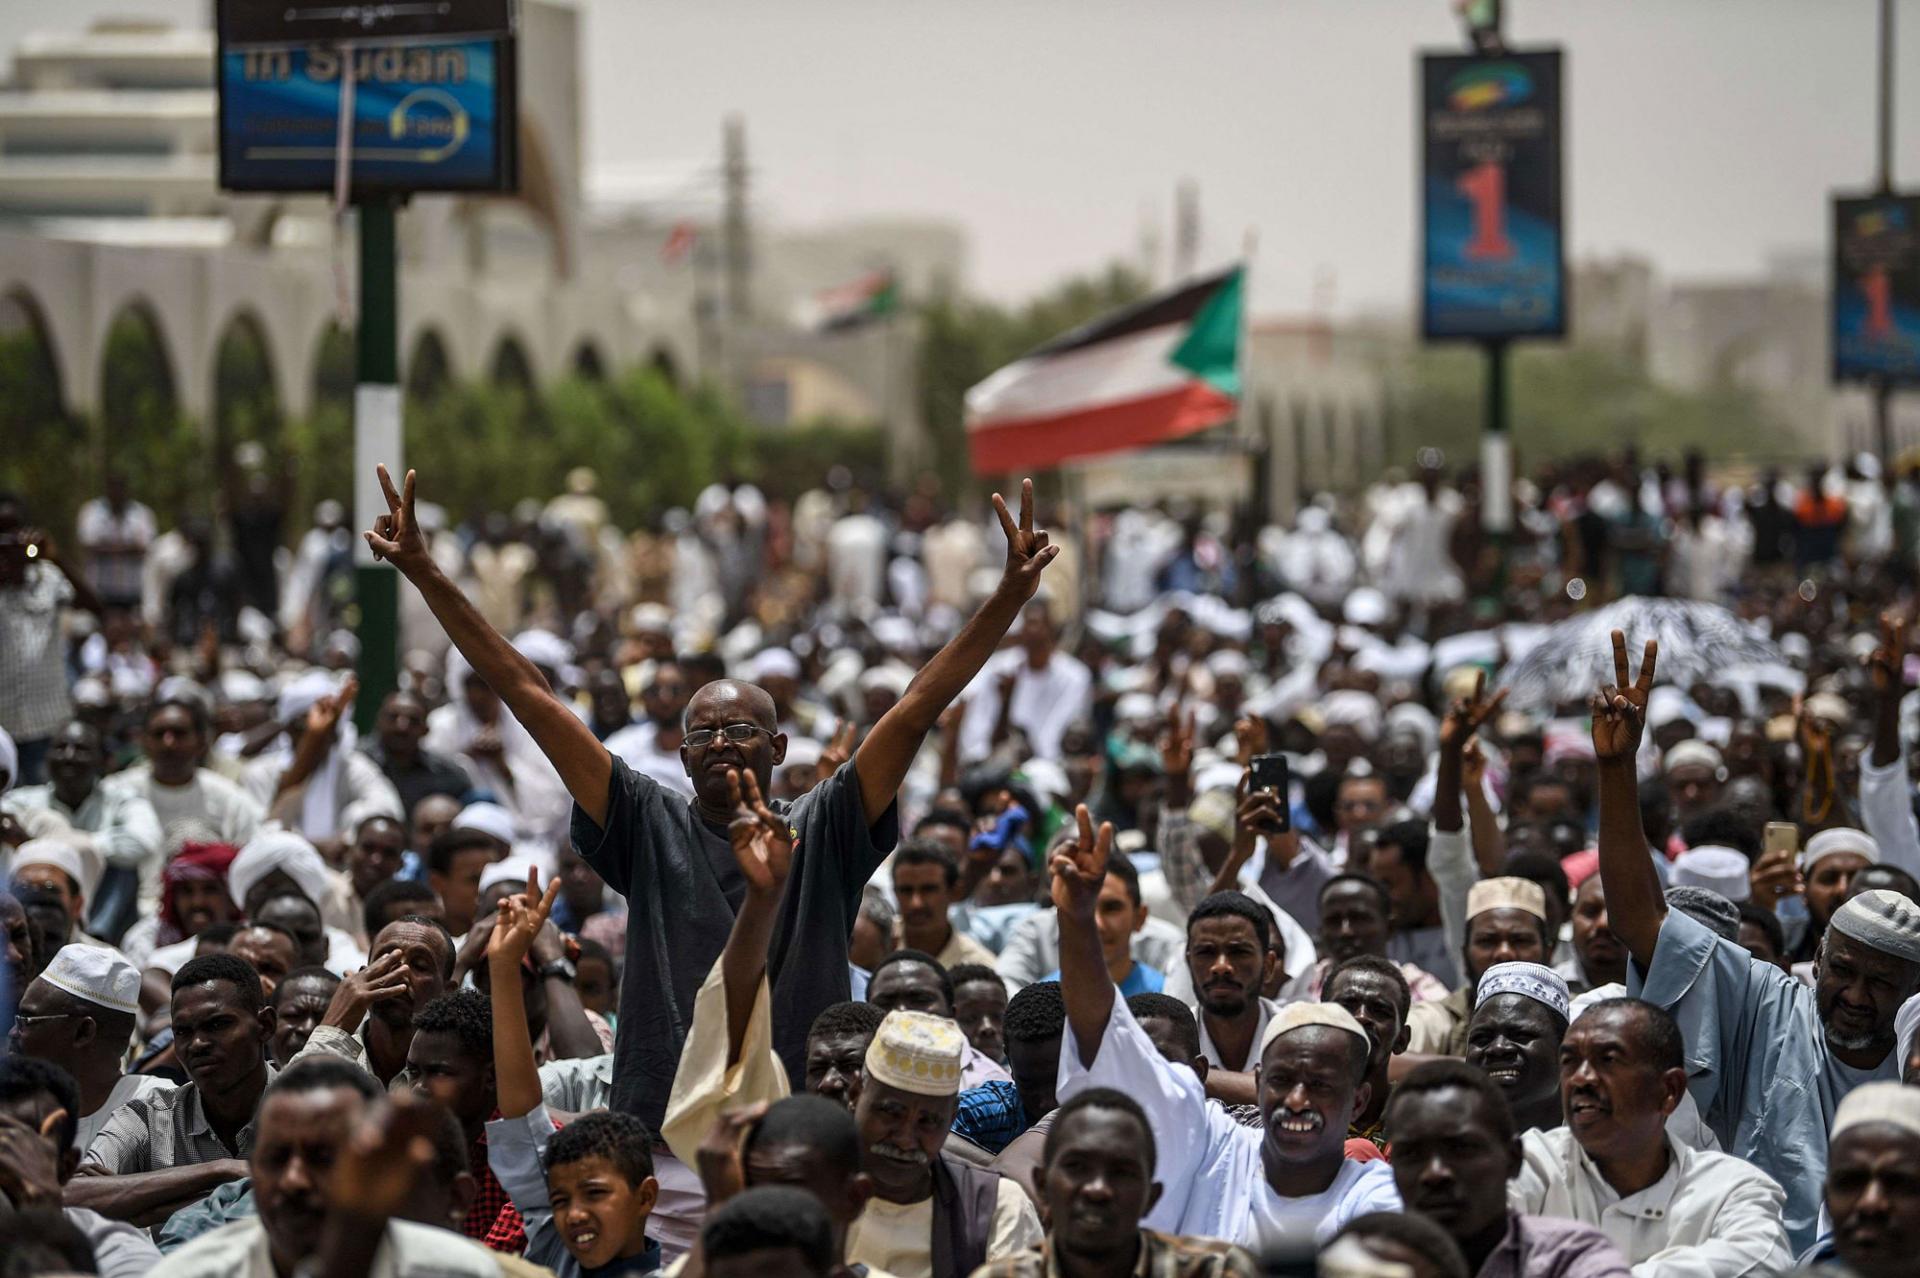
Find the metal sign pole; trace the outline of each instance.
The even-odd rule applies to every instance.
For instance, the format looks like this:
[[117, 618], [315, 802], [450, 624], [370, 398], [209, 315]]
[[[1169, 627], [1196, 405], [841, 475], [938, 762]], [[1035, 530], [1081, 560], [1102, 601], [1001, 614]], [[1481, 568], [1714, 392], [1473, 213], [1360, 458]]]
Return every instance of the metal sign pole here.
[[[377, 480], [376, 465], [385, 463], [398, 484], [404, 475], [402, 444], [402, 400], [398, 377], [396, 206], [393, 198], [375, 196], [358, 203], [359, 316], [356, 331], [357, 358], [354, 421], [355, 524], [358, 529], [372, 528], [374, 520], [388, 509]], [[376, 561], [364, 540], [356, 538], [356, 589], [361, 647], [359, 674], [361, 688], [354, 714], [361, 732], [370, 732], [380, 703], [397, 687], [399, 668], [398, 576], [392, 565]]]

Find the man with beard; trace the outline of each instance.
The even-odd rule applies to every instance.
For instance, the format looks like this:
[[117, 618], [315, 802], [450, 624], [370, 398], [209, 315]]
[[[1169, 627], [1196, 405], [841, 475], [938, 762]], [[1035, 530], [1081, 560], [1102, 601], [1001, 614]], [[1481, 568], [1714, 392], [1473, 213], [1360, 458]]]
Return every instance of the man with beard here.
[[1725, 1154], [1690, 1149], [1667, 1132], [1666, 1125], [1686, 1088], [1685, 1058], [1679, 1029], [1665, 1012], [1637, 999], [1607, 999], [1587, 1009], [1567, 1032], [1560, 1050], [1559, 1079], [1567, 1125], [1555, 1130], [1526, 1130], [1521, 1137], [1523, 1167], [1507, 1186], [1510, 1206], [1521, 1213], [1573, 1219], [1600, 1229], [1630, 1263], [1657, 1273], [1722, 1278], [1785, 1273], [1792, 1264], [1781, 1216], [1785, 1196], [1775, 1181], [1743, 1160]]
[[1500, 962], [1548, 963], [1551, 953], [1545, 892], [1533, 881], [1516, 877], [1501, 877], [1474, 882], [1466, 897], [1465, 941], [1461, 953], [1468, 980], [1441, 1002], [1418, 1003], [1409, 1016], [1414, 1054], [1464, 1055], [1467, 1029], [1479, 980], [1488, 968]]
[[1394, 1153], [1393, 1176], [1408, 1209], [1434, 1221], [1454, 1238], [1475, 1278], [1629, 1278], [1629, 1267], [1607, 1238], [1588, 1224], [1522, 1214], [1508, 1207], [1507, 1181], [1522, 1169], [1521, 1144], [1516, 1138], [1513, 1119], [1497, 1086], [1472, 1066], [1456, 1061], [1431, 1061], [1417, 1067], [1400, 1082], [1388, 1110], [1387, 1127]]
[[1413, 1000], [1400, 967], [1381, 956], [1360, 954], [1339, 963], [1328, 973], [1322, 1000], [1345, 1008], [1366, 1030], [1371, 1043], [1365, 1079], [1370, 1101], [1354, 1115], [1348, 1138], [1367, 1141], [1385, 1154], [1384, 1116], [1391, 1089], [1389, 1069], [1392, 1056], [1405, 1052], [1410, 1038], [1405, 1023]]
[[264, 1006], [259, 976], [249, 964], [227, 953], [197, 957], [184, 964], [171, 982], [171, 1013], [175, 1050], [188, 1075], [188, 1083], [132, 1100], [111, 1116], [86, 1151], [82, 1169], [68, 1188], [65, 1202], [136, 1224], [152, 1224], [225, 1182], [247, 1175], [246, 1157], [252, 1152], [256, 1133], [254, 1121], [260, 1097], [276, 1073], [264, 1054], [273, 1026], [273, 1012]]
[[1836, 909], [1818, 948], [1812, 988], [1750, 955], [1734, 940], [1723, 939], [1681, 912], [1668, 909], [1639, 830], [1636, 761], [1658, 650], [1649, 642], [1639, 679], [1630, 681], [1624, 634], [1613, 634], [1615, 681], [1592, 700], [1593, 737], [1601, 774], [1599, 855], [1612, 924], [1634, 960], [1627, 991], [1672, 1013], [1688, 1045], [1689, 1089], [1725, 1148], [1775, 1177], [1786, 1192], [1785, 1218], [1794, 1248], [1808, 1247], [1816, 1235], [1829, 1129], [1841, 1100], [1860, 1083], [1899, 1077], [1894, 1024], [1897, 1011], [1920, 987], [1920, 906], [1884, 889], [1861, 894]]
[[1162, 1232], [1218, 1238], [1265, 1250], [1322, 1241], [1355, 1215], [1400, 1205], [1386, 1166], [1345, 1160], [1344, 1146], [1351, 1123], [1369, 1099], [1365, 1078], [1373, 1041], [1356, 1020], [1337, 1004], [1295, 1003], [1271, 1017], [1258, 1044], [1259, 1104], [1265, 1128], [1242, 1127], [1208, 1099], [1195, 1073], [1167, 1061], [1148, 1038], [1107, 977], [1093, 913], [1113, 841], [1111, 826], [1103, 824], [1096, 838], [1085, 806], [1076, 811], [1078, 834], [1058, 847], [1051, 862], [1062, 937], [1062, 991], [1067, 1004], [1069, 1037], [1063, 1048], [1061, 1102], [1093, 1087], [1112, 1087], [1140, 1099], [1147, 1112], [1158, 1151], [1157, 1173], [1163, 1184], [1186, 1187], [1149, 1211], [1145, 1224]]
[[443, 926], [431, 918], [414, 915], [389, 924], [376, 936], [367, 966], [343, 979], [333, 994], [326, 1013], [298, 1057], [329, 1053], [347, 1058], [371, 1072], [384, 1087], [405, 1069], [414, 1033], [414, 1013], [447, 991], [452, 981], [455, 955], [451, 938]]
[[1041, 1240], [1042, 1227], [1028, 1198], [1015, 1182], [977, 1169], [941, 1151], [957, 1107], [963, 1034], [952, 1020], [897, 1010], [888, 1014], [868, 1046], [855, 1113], [863, 1149], [863, 1170], [872, 1178], [876, 1194], [847, 1232], [847, 1258], [905, 1278], [949, 1278], [970, 1274], [985, 1262], [1012, 1255]]
[[1188, 916], [1187, 962], [1200, 1013], [1201, 1054], [1210, 1062], [1206, 1094], [1229, 1105], [1254, 1104], [1256, 1097], [1255, 1069], [1266, 1028], [1281, 1006], [1261, 996], [1260, 990], [1273, 976], [1278, 962], [1269, 950], [1271, 921], [1267, 913], [1241, 892], [1227, 891], [1208, 896]]
[[1522, 1131], [1558, 1128], [1562, 1118], [1556, 1064], [1568, 1022], [1570, 999], [1564, 981], [1550, 969], [1535, 963], [1502, 963], [1488, 969], [1479, 981], [1474, 1012], [1467, 1031], [1466, 1062], [1483, 1072], [1502, 1089], [1515, 1125]]
[[1901, 1278], [1912, 1273], [1916, 1255], [1920, 1253], [1920, 1202], [1912, 1188], [1920, 1179], [1920, 1092], [1909, 1086], [1882, 1082], [1863, 1085], [1842, 1101], [1836, 1115], [1828, 1162], [1825, 1203], [1833, 1224], [1832, 1249], [1835, 1259], [1810, 1270], [1820, 1278]]

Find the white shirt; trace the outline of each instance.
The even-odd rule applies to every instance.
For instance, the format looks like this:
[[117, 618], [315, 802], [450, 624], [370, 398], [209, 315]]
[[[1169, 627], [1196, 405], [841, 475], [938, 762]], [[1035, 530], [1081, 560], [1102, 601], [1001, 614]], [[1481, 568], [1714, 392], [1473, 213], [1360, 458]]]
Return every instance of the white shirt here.
[[1275, 1001], [1260, 996], [1258, 1022], [1250, 1043], [1246, 1057], [1237, 1062], [1229, 1062], [1224, 1059], [1220, 1050], [1210, 1038], [1204, 1016], [1196, 1005], [1195, 1016], [1199, 1029], [1201, 1051], [1213, 1068], [1233, 1072], [1250, 1072], [1258, 1062], [1259, 1045], [1272, 1016], [1281, 1010], [1281, 1005]]
[[1668, 1135], [1671, 1163], [1657, 1183], [1622, 1199], [1566, 1128], [1546, 1132], [1531, 1129], [1522, 1135], [1523, 1166], [1508, 1186], [1510, 1207], [1525, 1214], [1569, 1218], [1600, 1229], [1628, 1261], [1636, 1278], [1773, 1278], [1791, 1271], [1794, 1263], [1783, 1222], [1784, 1192], [1774, 1180], [1745, 1160], [1726, 1154], [1693, 1150]]
[[1401, 1203], [1390, 1166], [1385, 1161], [1343, 1162], [1331, 1185], [1319, 1194], [1294, 1198], [1277, 1195], [1265, 1177], [1261, 1154], [1264, 1131], [1238, 1125], [1217, 1102], [1207, 1100], [1200, 1078], [1190, 1069], [1164, 1060], [1116, 994], [1112, 1012], [1092, 1066], [1085, 1066], [1070, 1022], [1063, 1037], [1059, 1099], [1063, 1102], [1095, 1086], [1113, 1087], [1135, 1098], [1147, 1113], [1157, 1147], [1156, 1180], [1166, 1188], [1158, 1204], [1140, 1221], [1144, 1227], [1172, 1234], [1223, 1239], [1265, 1253], [1323, 1243], [1354, 1217], [1377, 1210], [1400, 1211]]
[[[399, 1220], [388, 1220], [385, 1239], [376, 1252], [368, 1278], [499, 1278], [501, 1266], [484, 1247], [450, 1231]], [[192, 1240], [170, 1254], [150, 1271], [151, 1278], [274, 1278], [276, 1272], [262, 1222], [255, 1216], [232, 1222]]]
[[999, 683], [1003, 674], [1018, 671], [1007, 713], [1009, 724], [1025, 732], [1031, 758], [1058, 759], [1061, 738], [1067, 727], [1089, 715], [1092, 676], [1083, 662], [1056, 650], [1044, 671], [1030, 670], [1026, 652], [1018, 647], [1001, 650], [992, 657], [962, 695], [966, 705], [961, 731], [961, 761], [970, 763], [987, 757], [993, 750], [993, 731], [999, 715], [1001, 693]]
[[[183, 841], [217, 841], [242, 846], [251, 840], [266, 816], [262, 807], [237, 784], [208, 769], [198, 768], [190, 782], [177, 787], [156, 782], [149, 763], [140, 763], [102, 782], [103, 786], [125, 786], [149, 803], [161, 827], [163, 855], [171, 856]], [[143, 915], [154, 913], [158, 907], [162, 859], [143, 860], [140, 867], [140, 907]]]
[[[932, 1196], [912, 1204], [896, 1204], [877, 1197], [870, 1198], [860, 1216], [847, 1228], [846, 1260], [907, 1278], [932, 1278]], [[1014, 1180], [1000, 1178], [986, 1254], [988, 1262], [1010, 1257], [1039, 1243], [1045, 1235], [1030, 1199]]]
[[677, 751], [665, 751], [658, 747], [659, 725], [647, 720], [613, 732], [604, 742], [606, 749], [623, 760], [634, 771], [650, 778], [673, 792], [692, 799], [694, 790]]

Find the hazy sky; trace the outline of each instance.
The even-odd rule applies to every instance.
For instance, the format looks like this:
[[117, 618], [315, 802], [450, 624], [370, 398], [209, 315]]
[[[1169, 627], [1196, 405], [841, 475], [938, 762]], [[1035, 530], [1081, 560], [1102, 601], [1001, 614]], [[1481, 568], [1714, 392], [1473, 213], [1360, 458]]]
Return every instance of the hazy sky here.
[[[1256, 305], [1267, 312], [1306, 308], [1317, 271], [1334, 274], [1338, 309], [1409, 305], [1413, 297], [1415, 49], [1459, 44], [1447, 0], [918, 0], [583, 0], [589, 163], [604, 181], [687, 169], [717, 154], [722, 117], [745, 115], [760, 207], [782, 221], [809, 223], [861, 215], [928, 214], [956, 219], [970, 232], [973, 285], [1012, 298], [1138, 249], [1144, 216], [1156, 218], [1165, 244], [1175, 183], [1188, 176], [1200, 183], [1206, 259], [1221, 260], [1257, 229]], [[1550, 42], [1567, 49], [1568, 222], [1573, 256], [1642, 253], [1672, 276], [1724, 276], [1756, 271], [1770, 252], [1824, 246], [1829, 188], [1866, 185], [1872, 174], [1875, 0], [1509, 0], [1509, 35], [1521, 46]], [[195, 20], [208, 10], [203, 0], [2, 0], [0, 47], [32, 28], [72, 28], [102, 12], [160, 12]], [[1897, 172], [1920, 187], [1920, 4], [1902, 3]]]

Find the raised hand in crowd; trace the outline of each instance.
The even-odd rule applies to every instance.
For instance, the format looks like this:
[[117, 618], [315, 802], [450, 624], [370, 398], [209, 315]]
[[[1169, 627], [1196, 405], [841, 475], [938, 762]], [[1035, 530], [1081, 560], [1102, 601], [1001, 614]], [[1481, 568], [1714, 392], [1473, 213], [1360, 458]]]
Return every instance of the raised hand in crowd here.
[[1463, 829], [1462, 789], [1465, 782], [1463, 757], [1468, 744], [1497, 711], [1507, 695], [1507, 689], [1498, 690], [1489, 697], [1486, 693], [1486, 672], [1477, 672], [1473, 691], [1470, 696], [1454, 700], [1441, 720], [1438, 732], [1439, 749], [1432, 817], [1434, 828], [1445, 833]]
[[1159, 741], [1159, 749], [1166, 780], [1166, 806], [1176, 810], [1185, 808], [1192, 800], [1192, 765], [1195, 746], [1195, 713], [1190, 709], [1183, 713], [1177, 706], [1168, 716], [1167, 726]]
[[1599, 862], [1611, 927], [1643, 970], [1650, 965], [1667, 909], [1658, 876], [1652, 863], [1640, 817], [1636, 758], [1645, 726], [1646, 706], [1656, 679], [1658, 641], [1647, 641], [1638, 678], [1631, 677], [1625, 637], [1618, 629], [1611, 634], [1615, 679], [1591, 698], [1592, 738], [1599, 767]]

